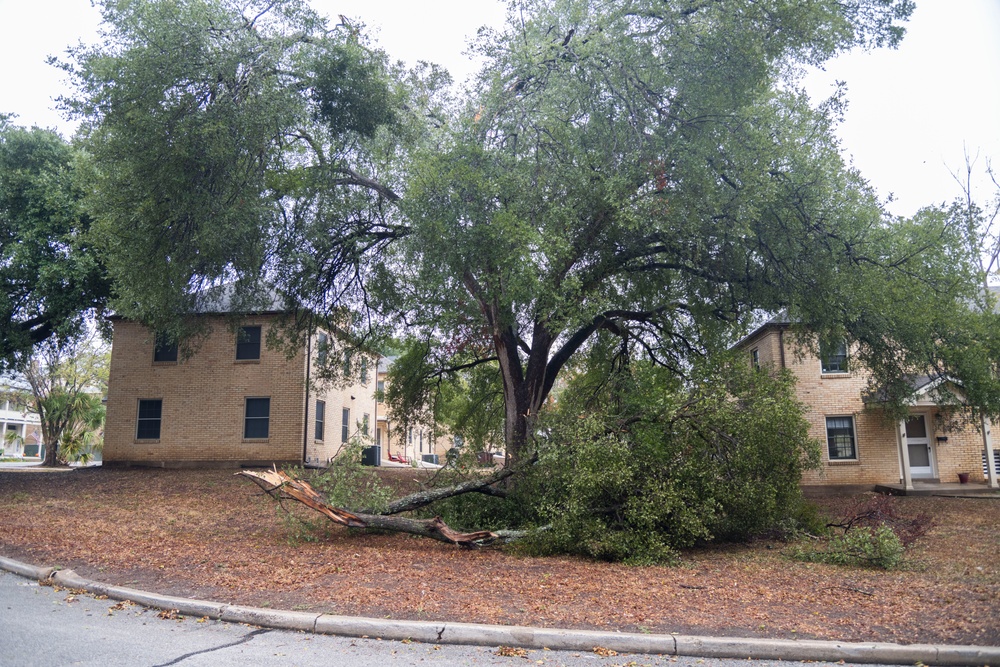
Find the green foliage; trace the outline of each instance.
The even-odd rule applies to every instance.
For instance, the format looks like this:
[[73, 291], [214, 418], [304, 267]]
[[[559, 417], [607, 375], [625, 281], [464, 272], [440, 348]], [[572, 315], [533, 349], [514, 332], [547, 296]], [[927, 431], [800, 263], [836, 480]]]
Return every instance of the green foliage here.
[[69, 421], [69, 426], [63, 431], [59, 441], [58, 459], [63, 463], [78, 462], [85, 465], [94, 460], [96, 454], [103, 450], [103, 429], [106, 411], [101, 395], [87, 394], [80, 394], [70, 406], [73, 416]]
[[52, 131], [37, 128], [27, 129], [14, 126], [0, 115], [0, 371], [8, 370], [29, 356], [36, 345], [52, 337], [72, 337], [79, 334], [88, 318], [103, 310], [110, 289], [101, 264], [86, 237], [92, 223], [81, 207], [82, 192], [76, 179], [80, 153]]
[[[58, 461], [64, 462], [82, 457], [86, 459], [102, 446], [99, 432], [103, 425], [105, 412], [102, 401], [106, 393], [111, 352], [99, 343], [93, 335], [79, 339], [51, 339], [39, 345], [30, 359], [22, 363], [19, 370], [30, 387], [29, 403], [32, 410], [39, 414], [45, 449], [44, 465], [53, 465]], [[65, 444], [67, 452], [60, 451]]]
[[888, 570], [897, 568], [902, 564], [904, 549], [902, 542], [891, 527], [884, 524], [876, 527], [862, 526], [847, 531], [842, 535], [832, 538], [825, 550], [800, 550], [795, 553], [795, 557], [804, 560], [842, 565], [864, 566]]
[[394, 99], [389, 80], [385, 74], [388, 69], [385, 56], [362, 47], [354, 40], [333, 48], [315, 63], [315, 72], [312, 79], [313, 99], [317, 102], [316, 114], [335, 135], [352, 133], [371, 138], [379, 127], [396, 123], [396, 107], [398, 102]]
[[309, 477], [310, 483], [325, 496], [328, 502], [333, 506], [358, 510], [363, 509], [377, 512], [385, 508], [393, 498], [392, 489], [382, 484], [374, 470], [361, 464], [364, 444], [360, 438], [354, 437], [324, 470]]
[[[441, 403], [417, 402], [428, 379], [444, 381], [449, 369], [483, 367], [463, 380], [476, 401], [502, 395], [507, 460], [515, 461], [530, 440], [536, 418], [566, 365], [601, 332], [611, 332], [681, 376], [693, 357], [727, 348], [762, 312], [782, 310], [820, 336], [850, 338], [892, 407], [906, 404], [906, 375], [967, 373], [973, 401], [1000, 415], [1000, 385], [973, 363], [978, 354], [1000, 359], [1000, 327], [964, 314], [978, 287], [967, 241], [954, 219], [930, 211], [907, 221], [890, 219], [861, 175], [844, 164], [833, 128], [844, 106], [840, 94], [816, 106], [795, 87], [795, 74], [803, 64], [819, 65], [846, 49], [897, 44], [914, 3], [907, 0], [836, 0], [694, 3], [527, 0], [503, 31], [483, 31], [475, 47], [486, 63], [475, 86], [460, 103], [448, 96], [448, 75], [428, 65], [403, 73], [346, 21], [332, 30], [300, 0], [194, 0], [184, 3], [105, 0], [103, 44], [73, 49], [68, 69], [79, 91], [67, 105], [81, 117], [88, 211], [97, 220], [92, 234], [116, 286], [115, 310], [182, 338], [180, 320], [204, 286], [232, 279], [246, 311], [260, 282], [272, 282], [299, 315], [290, 324], [292, 338], [321, 325], [343, 331], [337, 343], [371, 351], [373, 342], [404, 329], [426, 348], [401, 364], [419, 372], [406, 396], [486, 443], [498, 432], [475, 420], [459, 389]], [[727, 532], [755, 531], [750, 508], [729, 507]], [[758, 464], [734, 459], [727, 464], [742, 473]]]
[[798, 535], [804, 535], [819, 536], [826, 535], [829, 531], [826, 518], [817, 504], [803, 498], [792, 510], [787, 519], [777, 526], [776, 535], [781, 538], [788, 539]]
[[464, 527], [550, 527], [536, 535], [526, 547], [534, 553], [574, 553], [596, 558], [637, 564], [674, 561], [678, 549], [711, 540], [739, 540], [795, 529], [808, 520], [798, 485], [803, 468], [818, 460], [818, 444], [811, 440], [788, 375], [771, 376], [751, 370], [742, 360], [706, 362], [693, 368], [690, 383], [683, 383], [665, 369], [637, 362], [610, 374], [600, 349], [594, 349], [587, 369], [580, 371], [559, 397], [556, 407], [543, 417], [535, 444], [540, 459], [518, 479], [507, 499], [454, 499], [444, 512], [446, 519]]
[[[114, 310], [181, 338], [188, 334], [179, 318], [194, 309], [198, 291], [222, 281], [236, 281], [234, 306], [253, 311], [265, 275], [280, 282], [283, 292], [309, 301], [324, 318], [340, 308], [316, 290], [316, 281], [334, 289], [321, 275], [331, 256], [313, 257], [310, 252], [341, 238], [333, 229], [393, 193], [374, 178], [393, 155], [393, 139], [383, 129], [397, 122], [398, 85], [383, 53], [367, 47], [358, 32], [345, 25], [328, 31], [325, 21], [299, 0], [148, 2], [141, 0], [108, 0], [102, 4], [104, 40], [95, 46], [76, 46], [64, 66], [77, 86], [77, 96], [62, 103], [83, 121], [79, 138], [86, 152], [87, 208], [96, 221], [91, 239], [98, 245], [116, 287]], [[356, 253], [348, 251], [333, 261], [356, 267]], [[384, 148], [383, 158], [373, 158], [374, 146]]]

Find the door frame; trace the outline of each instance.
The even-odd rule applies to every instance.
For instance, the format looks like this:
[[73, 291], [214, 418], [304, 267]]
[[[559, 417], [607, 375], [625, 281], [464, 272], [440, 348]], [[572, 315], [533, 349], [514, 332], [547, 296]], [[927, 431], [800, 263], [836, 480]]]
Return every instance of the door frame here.
[[916, 480], [922, 480], [935, 479], [937, 475], [936, 454], [934, 444], [935, 440], [931, 428], [931, 421], [926, 413], [911, 413], [907, 418], [907, 420], [919, 417], [924, 420], [925, 433], [925, 438], [912, 438], [907, 435], [906, 440], [907, 446], [924, 444], [927, 448], [929, 465], [928, 467], [915, 467], [912, 462], [912, 458], [908, 457], [910, 465], [910, 478]]

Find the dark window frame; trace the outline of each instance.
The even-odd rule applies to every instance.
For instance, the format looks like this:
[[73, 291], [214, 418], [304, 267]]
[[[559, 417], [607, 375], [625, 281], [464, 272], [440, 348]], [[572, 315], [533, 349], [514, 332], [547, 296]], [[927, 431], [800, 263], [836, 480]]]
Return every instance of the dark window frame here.
[[259, 361], [261, 357], [261, 350], [262, 328], [260, 325], [240, 326], [237, 331], [236, 350], [236, 361]]
[[269, 438], [270, 414], [271, 397], [246, 397], [244, 404], [244, 425], [243, 440], [265, 440]]
[[858, 452], [855, 421], [853, 415], [842, 415], [838, 416], [827, 416], [825, 420], [827, 443], [827, 454], [830, 461], [858, 461]]
[[330, 349], [329, 338], [324, 332], [319, 332], [317, 336], [317, 364], [324, 365], [327, 361], [329, 349]]
[[[162, 409], [163, 399], [138, 399], [135, 438], [137, 440], [159, 440], [162, 432]], [[155, 403], [155, 417], [150, 409], [154, 407]]]
[[321, 400], [316, 400], [315, 424], [314, 439], [320, 441], [324, 441], [325, 427], [325, 412], [326, 402]]
[[176, 363], [178, 360], [178, 346], [176, 342], [171, 343], [166, 333], [157, 333], [154, 340], [154, 348], [153, 359], [154, 363]]
[[821, 362], [821, 369], [823, 374], [845, 374], [849, 373], [848, 352], [846, 340], [840, 339], [833, 348], [821, 344], [820, 352]]
[[342, 408], [342, 419], [341, 442], [346, 443], [349, 441], [350, 433], [350, 408]]

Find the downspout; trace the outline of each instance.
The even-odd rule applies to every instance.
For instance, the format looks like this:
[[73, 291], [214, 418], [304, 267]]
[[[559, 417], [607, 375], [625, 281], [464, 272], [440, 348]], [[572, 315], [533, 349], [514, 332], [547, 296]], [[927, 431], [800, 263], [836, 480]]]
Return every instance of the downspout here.
[[309, 392], [311, 364], [311, 332], [307, 337], [305, 385], [305, 399], [303, 439], [302, 461], [304, 466], [307, 461], [307, 453], [309, 426], [309, 417], [308, 413], [310, 390]]

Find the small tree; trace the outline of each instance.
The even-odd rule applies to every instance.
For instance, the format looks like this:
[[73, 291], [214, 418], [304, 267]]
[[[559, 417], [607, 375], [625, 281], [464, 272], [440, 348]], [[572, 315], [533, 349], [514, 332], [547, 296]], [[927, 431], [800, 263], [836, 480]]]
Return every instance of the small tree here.
[[45, 452], [44, 465], [52, 466], [65, 457], [59, 457], [60, 447], [67, 447], [67, 453], [89, 451], [98, 444], [93, 434], [102, 427], [104, 412], [102, 401], [106, 391], [110, 353], [99, 345], [94, 336], [71, 340], [50, 339], [38, 347], [35, 354], [23, 364], [22, 373], [30, 388], [29, 406], [39, 414]]

